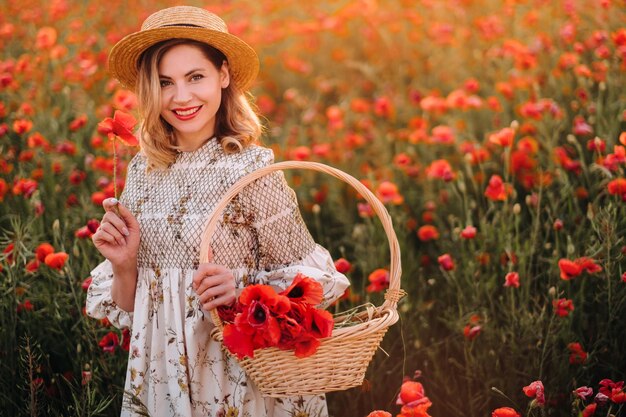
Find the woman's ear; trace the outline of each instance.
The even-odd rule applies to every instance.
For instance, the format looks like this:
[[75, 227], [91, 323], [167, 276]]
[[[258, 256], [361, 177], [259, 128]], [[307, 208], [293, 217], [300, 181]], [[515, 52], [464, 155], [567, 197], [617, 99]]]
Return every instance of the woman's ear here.
[[230, 76], [229, 69], [227, 61], [224, 60], [220, 69], [220, 76], [221, 88], [224, 89], [228, 87], [230, 83]]

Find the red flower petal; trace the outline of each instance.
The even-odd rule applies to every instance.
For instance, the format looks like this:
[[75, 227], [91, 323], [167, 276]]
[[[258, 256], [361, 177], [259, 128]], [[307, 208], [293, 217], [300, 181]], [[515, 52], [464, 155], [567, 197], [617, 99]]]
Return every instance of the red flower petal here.
[[323, 296], [323, 290], [321, 284], [311, 278], [307, 277], [302, 274], [296, 274], [292, 283], [288, 288], [278, 294], [288, 297], [292, 303], [303, 302], [314, 306], [321, 303]]
[[304, 358], [313, 355], [317, 350], [320, 344], [319, 340], [309, 335], [306, 334], [297, 340], [295, 348], [295, 356], [299, 358]]
[[114, 115], [114, 121], [120, 124], [124, 128], [129, 131], [132, 131], [137, 123], [136, 119], [132, 115], [118, 110]]
[[332, 314], [325, 310], [319, 310], [311, 307], [306, 313], [304, 325], [305, 329], [310, 332], [311, 335], [317, 338], [323, 338], [330, 337], [334, 326], [334, 322]]
[[254, 357], [254, 350], [251, 335], [240, 332], [236, 326], [232, 324], [227, 324], [223, 329], [223, 342], [230, 352], [236, 355], [240, 360], [245, 356], [252, 358]]

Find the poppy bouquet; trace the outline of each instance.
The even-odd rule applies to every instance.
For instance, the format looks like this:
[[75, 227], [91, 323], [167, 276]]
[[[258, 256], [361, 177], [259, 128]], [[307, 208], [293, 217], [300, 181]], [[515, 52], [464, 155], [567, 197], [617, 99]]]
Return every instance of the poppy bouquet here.
[[223, 336], [223, 345], [241, 360], [246, 356], [253, 358], [255, 349], [274, 347], [283, 350], [294, 350], [295, 357], [304, 358], [314, 354], [321, 343], [319, 339], [330, 337], [334, 326], [333, 314], [315, 307], [322, 302], [323, 292], [321, 285], [311, 278], [298, 273], [289, 288], [277, 293], [272, 286], [259, 284], [248, 286], [244, 289], [233, 306], [219, 309], [220, 318], [224, 321]]

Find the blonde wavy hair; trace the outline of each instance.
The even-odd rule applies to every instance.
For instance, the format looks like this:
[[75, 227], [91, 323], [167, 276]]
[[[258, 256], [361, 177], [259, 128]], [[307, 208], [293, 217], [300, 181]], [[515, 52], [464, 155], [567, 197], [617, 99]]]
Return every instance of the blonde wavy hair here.
[[[207, 44], [188, 39], [171, 39], [154, 45], [146, 50], [140, 58], [138, 68], [138, 77], [136, 90], [142, 122], [139, 134], [141, 148], [147, 159], [149, 169], [164, 169], [170, 166], [175, 160], [178, 150], [175, 140], [172, 126], [161, 117], [161, 88], [158, 70], [158, 66], [163, 56], [168, 50], [177, 45], [186, 44], [199, 48], [218, 70], [227, 59], [220, 51]], [[256, 112], [248, 98], [252, 99], [251, 94], [240, 91], [231, 76], [229, 86], [222, 90], [221, 103], [216, 115], [215, 130], [215, 136], [226, 153], [235, 153], [239, 152], [252, 143], [258, 143], [262, 132], [262, 125]]]

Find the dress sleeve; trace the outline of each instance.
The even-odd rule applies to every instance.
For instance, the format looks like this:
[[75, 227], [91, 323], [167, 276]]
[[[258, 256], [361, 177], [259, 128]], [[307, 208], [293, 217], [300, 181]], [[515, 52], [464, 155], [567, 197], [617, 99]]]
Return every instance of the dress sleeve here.
[[[301, 273], [318, 281], [323, 287], [324, 298], [321, 306], [326, 307], [342, 295], [350, 284], [347, 278], [336, 270], [331, 256], [326, 249], [315, 243], [302, 218], [299, 210], [295, 192], [288, 185], [282, 172], [278, 171], [267, 175], [253, 182], [240, 193], [242, 205], [252, 220], [251, 225], [256, 241], [256, 275], [254, 281], [258, 283], [265, 283], [283, 288], [288, 287], [297, 273]], [[273, 154], [268, 150], [258, 169], [273, 162]]]
[[107, 318], [114, 327], [121, 328], [130, 328], [132, 324], [133, 313], [121, 309], [113, 300], [111, 296], [111, 289], [113, 281], [113, 273], [111, 264], [107, 259], [96, 267], [91, 273], [92, 281], [87, 292], [86, 311], [88, 316], [98, 319], [102, 319]]
[[[114, 302], [111, 295], [111, 291], [113, 280], [113, 272], [111, 263], [106, 259], [95, 268], [91, 272], [92, 281], [87, 292], [86, 309], [87, 315], [94, 318], [101, 319], [107, 318], [114, 327], [121, 328], [130, 328], [132, 325], [133, 314], [122, 309]], [[131, 161], [128, 166], [125, 185], [119, 199], [122, 204], [129, 208], [134, 215], [136, 214], [132, 201], [128, 201], [128, 195], [133, 193], [132, 189], [138, 187], [138, 179], [137, 174], [143, 167], [143, 157], [138, 153]]]

